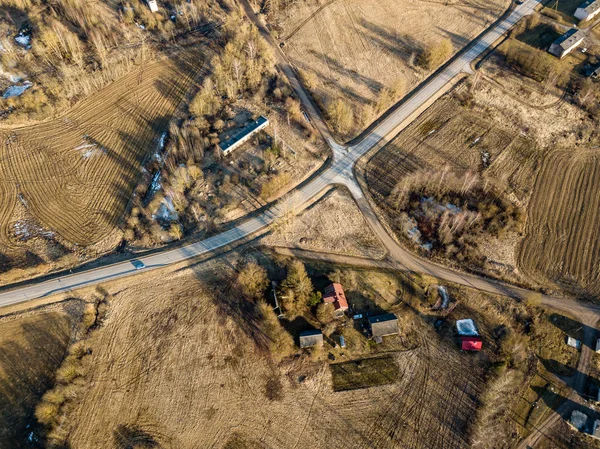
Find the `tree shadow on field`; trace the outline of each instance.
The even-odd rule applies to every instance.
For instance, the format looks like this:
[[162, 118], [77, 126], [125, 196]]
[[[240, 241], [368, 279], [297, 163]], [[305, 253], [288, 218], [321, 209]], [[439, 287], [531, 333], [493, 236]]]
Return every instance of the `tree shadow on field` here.
[[[578, 340], [583, 344], [595, 350], [596, 338], [595, 338], [597, 331], [596, 329], [559, 313], [553, 313], [548, 318], [550, 323], [562, 331], [568, 336]], [[594, 336], [590, 341], [586, 341], [585, 336]]]
[[125, 425], [121, 424], [113, 431], [113, 440], [115, 449], [156, 449], [161, 448], [159, 444], [151, 434], [134, 425]]
[[[327, 55], [318, 52], [313, 49], [308, 52], [321, 61], [336, 73], [341, 76], [347, 76], [366, 86], [372, 93], [376, 94], [384, 87], [381, 83], [373, 79], [360, 74], [354, 70], [343, 66], [341, 63]], [[356, 101], [363, 103], [368, 103], [368, 100], [352, 90], [346, 87], [339, 85], [338, 81], [321, 74], [321, 77], [336, 85], [346, 94], [351, 97]]]
[[406, 60], [414, 53], [419, 54], [424, 50], [423, 44], [411, 36], [392, 33], [385, 29], [371, 22], [361, 19], [359, 24], [366, 32], [367, 37], [376, 45], [382, 48], [388, 53], [393, 54], [401, 59]]
[[[29, 441], [28, 436], [32, 433], [39, 436], [43, 434], [43, 429], [38, 424], [34, 415], [35, 407], [44, 393], [53, 386], [55, 372], [64, 359], [70, 339], [70, 326], [62, 321], [63, 317], [49, 313], [34, 322], [24, 323], [21, 327], [19, 341], [8, 341], [0, 347], [0, 409], [0, 447], [19, 449], [42, 447], [42, 443], [34, 439]], [[0, 322], [0, 333], [4, 329]]]
[[[225, 324], [227, 318], [232, 319], [238, 328], [257, 345], [258, 349], [262, 351], [268, 351], [269, 345], [269, 340], [260, 327], [261, 318], [257, 312], [254, 303], [244, 298], [235, 281], [232, 269], [238, 271], [225, 259], [221, 259], [214, 264], [202, 262], [192, 268], [197, 279], [208, 288], [213, 303], [217, 309], [217, 314], [221, 324]], [[185, 247], [180, 249], [185, 251]]]

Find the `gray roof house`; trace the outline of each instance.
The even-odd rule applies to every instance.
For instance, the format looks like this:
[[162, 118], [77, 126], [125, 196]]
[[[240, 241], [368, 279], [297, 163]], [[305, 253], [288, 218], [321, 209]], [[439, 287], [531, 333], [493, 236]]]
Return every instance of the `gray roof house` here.
[[575, 10], [574, 16], [578, 19], [582, 21], [590, 20], [596, 16], [600, 11], [600, 0], [588, 0], [582, 4]]
[[371, 332], [374, 339], [380, 339], [385, 336], [391, 335], [398, 334], [399, 330], [398, 321], [396, 315], [390, 313], [374, 316], [369, 317], [368, 320], [371, 328]]
[[583, 31], [575, 28], [572, 28], [560, 37], [553, 42], [550, 46], [548, 51], [555, 56], [562, 58], [579, 46], [583, 42], [585, 35]]
[[322, 331], [317, 329], [309, 330], [300, 332], [299, 337], [300, 348], [305, 348], [315, 346], [323, 346], [323, 336]]
[[266, 127], [269, 123], [268, 119], [261, 115], [258, 119], [247, 124], [243, 128], [235, 130], [230, 133], [225, 133], [222, 140], [219, 145], [223, 155], [227, 155], [247, 141], [256, 133]]

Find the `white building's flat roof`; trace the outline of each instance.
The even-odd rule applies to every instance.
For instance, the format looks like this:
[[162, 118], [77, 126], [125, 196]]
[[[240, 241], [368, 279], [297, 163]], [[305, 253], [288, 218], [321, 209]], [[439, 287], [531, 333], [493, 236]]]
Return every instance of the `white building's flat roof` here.
[[475, 322], [471, 319], [463, 319], [461, 320], [457, 320], [456, 323], [457, 330], [459, 335], [464, 336], [478, 336], [479, 334], [476, 327]]

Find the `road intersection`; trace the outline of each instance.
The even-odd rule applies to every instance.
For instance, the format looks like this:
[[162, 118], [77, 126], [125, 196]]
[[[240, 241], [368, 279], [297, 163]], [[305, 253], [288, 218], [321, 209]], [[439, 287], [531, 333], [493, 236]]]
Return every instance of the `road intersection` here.
[[[408, 99], [382, 120], [355, 145], [343, 146], [335, 142], [308, 94], [299, 81], [295, 72], [279, 48], [246, 2], [242, 2], [250, 19], [256, 23], [264, 37], [275, 48], [280, 67], [289, 79], [316, 127], [331, 147], [333, 154], [333, 161], [329, 167], [293, 191], [291, 196], [297, 207], [307, 206], [325, 189], [332, 185], [345, 185], [356, 200], [369, 222], [396, 260], [401, 261], [406, 270], [429, 273], [440, 278], [492, 292], [506, 294], [511, 291], [513, 296], [518, 289], [486, 278], [468, 275], [442, 267], [420, 258], [403, 249], [390, 237], [378, 221], [354, 176], [354, 166], [358, 160], [376, 146], [394, 137], [418, 111], [458, 76], [471, 70], [471, 64], [523, 17], [532, 13], [538, 4], [538, 0], [528, 0], [515, 8], [501, 20], [476, 39], [463, 51], [410, 95]], [[159, 252], [139, 258], [148, 270], [165, 266], [210, 253], [253, 235], [269, 226], [289, 209], [289, 197], [278, 202], [259, 214], [226, 231], [201, 241], [178, 248]], [[60, 275], [48, 280], [2, 291], [0, 295], [0, 306], [5, 306], [76, 289], [131, 275], [138, 272], [130, 260], [68, 275]]]

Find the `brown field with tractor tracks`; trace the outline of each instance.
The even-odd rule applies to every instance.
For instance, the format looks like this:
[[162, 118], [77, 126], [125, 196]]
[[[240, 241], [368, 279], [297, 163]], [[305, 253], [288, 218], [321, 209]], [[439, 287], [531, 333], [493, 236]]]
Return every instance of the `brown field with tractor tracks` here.
[[544, 278], [550, 282], [576, 294], [587, 296], [597, 296], [600, 292], [600, 234], [597, 229], [600, 218], [600, 151], [574, 149], [552, 152], [544, 162], [538, 175], [529, 210], [527, 233], [522, 245], [519, 257], [522, 268], [529, 275]]
[[7, 257], [23, 252], [23, 243], [38, 236], [54, 238], [70, 248], [74, 245], [81, 247], [97, 244], [114, 236], [141, 173], [142, 162], [157, 149], [159, 136], [166, 130], [169, 120], [199, 74], [208, 58], [197, 50], [190, 50], [140, 67], [84, 100], [66, 114], [51, 121], [27, 127], [0, 130], [0, 242]]
[[[407, 350], [393, 350], [387, 353], [398, 366], [398, 379], [391, 384], [334, 393], [331, 370], [325, 352], [316, 358], [305, 354], [276, 364], [263, 348], [264, 337], [231, 285], [231, 267], [240, 263], [239, 254], [188, 269], [164, 271], [159, 280], [155, 273], [104, 286], [112, 294], [106, 320], [86, 341], [91, 353], [85, 361], [84, 391], [63, 418], [69, 431], [68, 443], [72, 448], [123, 447], [137, 440], [166, 449], [242, 447], [290, 448], [303, 446], [317, 448], [335, 446], [356, 448], [429, 447], [453, 449], [469, 447], [474, 417], [480, 404], [478, 399], [486, 383], [485, 369], [487, 356], [461, 353], [452, 338], [438, 336], [430, 325], [408, 308], [396, 311], [407, 326], [402, 332], [403, 337], [416, 342]], [[396, 278], [392, 274], [378, 273], [375, 277]], [[360, 273], [361, 278], [369, 282], [367, 273]], [[372, 292], [373, 285], [360, 287]], [[349, 360], [338, 357], [337, 362]]]
[[74, 300], [37, 309], [0, 317], [0, 423], [0, 448], [15, 448], [38, 447], [32, 445], [33, 441], [27, 442], [32, 431], [38, 428], [34, 414], [35, 406], [44, 392], [53, 387], [55, 371], [59, 368], [68, 348], [73, 331], [81, 315], [81, 304]]
[[383, 89], [393, 89], [399, 80], [404, 86], [400, 95], [410, 91], [432, 72], [419, 66], [416, 61], [423, 50], [446, 39], [450, 40], [454, 51], [458, 51], [499, 17], [510, 4], [504, 0], [482, 2], [478, 0], [441, 2], [429, 1], [352, 0], [348, 1], [315, 0], [303, 2], [295, 1], [289, 2], [269, 20], [292, 63], [307, 74], [307, 78], [312, 80], [307, 86], [320, 105], [326, 109], [329, 103], [339, 98], [353, 107], [356, 125], [343, 138], [352, 137], [369, 124], [398, 98], [379, 102]]

